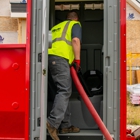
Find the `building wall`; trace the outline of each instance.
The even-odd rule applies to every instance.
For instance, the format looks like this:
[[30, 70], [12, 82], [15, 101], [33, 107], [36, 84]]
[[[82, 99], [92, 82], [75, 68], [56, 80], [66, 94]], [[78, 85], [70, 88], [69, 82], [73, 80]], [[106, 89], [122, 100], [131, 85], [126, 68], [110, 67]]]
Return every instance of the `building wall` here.
[[7, 31], [8, 32], [4, 31], [6, 32], [0, 32], [0, 35], [4, 38], [3, 43], [4, 44], [14, 44], [18, 43], [18, 33], [17, 32], [13, 32]]
[[[136, 55], [135, 57], [127, 57], [127, 65], [129, 69], [127, 72], [127, 84], [130, 84], [130, 79], [132, 83], [132, 84], [136, 84], [137, 82], [136, 73], [136, 69], [135, 71], [136, 67], [138, 70], [140, 67], [140, 13], [138, 12], [131, 6], [127, 3], [126, 5], [127, 9], [126, 16], [126, 41], [127, 51], [127, 56], [129, 56], [128, 54], [133, 53], [137, 54]], [[131, 69], [135, 69], [130, 73], [130, 67], [128, 66], [132, 66]], [[131, 73], [131, 78], [130, 76]]]
[[26, 43], [26, 19], [22, 19], [22, 30], [25, 32], [22, 32], [22, 43]]
[[18, 21], [18, 43], [26, 43], [26, 19], [24, 18], [19, 18]]
[[10, 14], [10, 4], [9, 0], [0, 0], [0, 16], [8, 16], [9, 18]]
[[18, 25], [17, 18], [5, 17], [1, 16], [0, 19], [0, 31], [4, 32], [4, 31], [8, 32], [7, 31], [17, 32], [18, 28]]
[[9, 7], [11, 7], [10, 2], [9, 0], [0, 0], [0, 35], [3, 39], [4, 38], [3, 42], [0, 43], [7, 44], [13, 44], [18, 43], [18, 25], [17, 18], [11, 18], [10, 15], [11, 8]]
[[[133, 53], [140, 54], [140, 20], [127, 20], [126, 25], [126, 31], [127, 33], [126, 38], [127, 54], [129, 53]], [[128, 62], [130, 60], [132, 60], [132, 66], [140, 66], [140, 58], [134, 59], [134, 58], [132, 59], [128, 58]], [[129, 62], [127, 64], [129, 67]]]

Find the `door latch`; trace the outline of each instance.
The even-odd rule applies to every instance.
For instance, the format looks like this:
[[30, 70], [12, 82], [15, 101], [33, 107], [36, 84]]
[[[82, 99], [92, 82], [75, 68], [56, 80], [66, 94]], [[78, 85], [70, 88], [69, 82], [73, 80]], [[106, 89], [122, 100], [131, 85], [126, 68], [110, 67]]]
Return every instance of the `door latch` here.
[[43, 69], [43, 74], [45, 77], [46, 73], [46, 69]]

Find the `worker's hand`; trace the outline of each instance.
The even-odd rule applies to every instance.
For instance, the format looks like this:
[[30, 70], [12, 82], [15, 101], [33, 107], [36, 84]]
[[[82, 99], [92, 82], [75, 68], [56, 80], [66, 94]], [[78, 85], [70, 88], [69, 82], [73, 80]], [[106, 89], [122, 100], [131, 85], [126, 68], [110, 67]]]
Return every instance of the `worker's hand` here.
[[77, 73], [79, 72], [80, 68], [80, 60], [74, 60], [72, 64], [74, 67]]

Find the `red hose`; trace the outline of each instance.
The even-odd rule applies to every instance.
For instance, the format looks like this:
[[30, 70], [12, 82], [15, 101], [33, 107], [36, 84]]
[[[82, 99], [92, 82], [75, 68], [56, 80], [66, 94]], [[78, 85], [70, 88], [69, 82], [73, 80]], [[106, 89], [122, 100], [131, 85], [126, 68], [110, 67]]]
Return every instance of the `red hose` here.
[[99, 116], [92, 104], [85, 91], [83, 87], [80, 82], [76, 72], [73, 66], [71, 66], [70, 70], [73, 81], [78, 91], [86, 105], [95, 121], [99, 127], [103, 134], [106, 139], [107, 140], [113, 140], [109, 132]]

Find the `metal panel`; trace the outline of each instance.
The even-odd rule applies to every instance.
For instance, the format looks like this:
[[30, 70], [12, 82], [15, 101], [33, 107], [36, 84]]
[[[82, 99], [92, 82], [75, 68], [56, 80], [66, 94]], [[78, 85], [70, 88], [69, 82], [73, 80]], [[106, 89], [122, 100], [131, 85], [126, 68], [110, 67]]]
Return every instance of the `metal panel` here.
[[[48, 43], [48, 33], [49, 23], [46, 21], [49, 21], [49, 1], [37, 0], [33, 0], [32, 3], [33, 6], [32, 11], [32, 36], [31, 59], [31, 102], [30, 107], [31, 105], [31, 111], [30, 113], [31, 117], [30, 128], [31, 140], [40, 138], [40, 140], [44, 140], [46, 137], [46, 130], [47, 102], [47, 77], [47, 56], [47, 49], [49, 44]], [[42, 75], [43, 74], [42, 70], [46, 70], [46, 74]]]
[[49, 40], [48, 41], [49, 35], [49, 6], [50, 6], [49, 3], [50, 1], [43, 0], [43, 6], [42, 11], [43, 9], [42, 13], [43, 17], [41, 18], [43, 19], [42, 22], [43, 22], [42, 27], [42, 73], [41, 90], [41, 121], [40, 136], [40, 140], [44, 140], [46, 137], [46, 127], [47, 111], [47, 95], [48, 89], [47, 91], [48, 87], [47, 89], [48, 81], [48, 56]]
[[32, 0], [32, 21], [31, 44], [31, 86], [30, 91], [31, 95], [30, 96], [31, 100], [30, 105], [30, 139], [33, 140], [38, 137], [39, 137], [40, 133], [40, 114], [41, 92], [41, 75], [42, 71], [41, 69], [42, 65], [41, 60], [42, 62], [42, 0]]
[[104, 101], [104, 106], [103, 111], [104, 109], [103, 115], [103, 119], [105, 123], [111, 134], [113, 134], [115, 139], [119, 139], [119, 94], [119, 76], [120, 78], [119, 71], [120, 67], [119, 66], [119, 47], [120, 47], [118, 42], [120, 41], [119, 38], [119, 17], [120, 19], [119, 12], [119, 5], [120, 3], [116, 0], [105, 0], [104, 3], [104, 73], [104, 98], [103, 103]]
[[29, 107], [25, 106], [26, 102], [25, 85], [25, 60], [26, 52], [25, 45], [13, 44], [3, 44], [5, 45], [0, 45], [0, 75], [1, 79], [0, 102], [0, 139], [12, 138], [15, 139], [21, 139], [25, 138], [25, 132], [26, 130], [25, 125], [26, 115], [28, 108]]
[[11, 139], [28, 140], [29, 138], [29, 111], [30, 91], [29, 93], [30, 85], [30, 76], [29, 78], [30, 72], [29, 74], [30, 68], [30, 24], [31, 20], [30, 19], [31, 13], [30, 8], [31, 10], [31, 0], [28, 0], [27, 9], [27, 29], [26, 44], [8, 44], [0, 45], [1, 52], [0, 57], [1, 61], [0, 62], [0, 68], [1, 72], [0, 72], [2, 80], [1, 91], [2, 92], [1, 96], [0, 121], [0, 131], [1, 131], [0, 135], [0, 139]]

